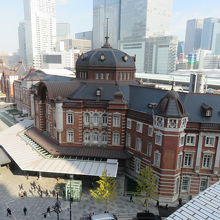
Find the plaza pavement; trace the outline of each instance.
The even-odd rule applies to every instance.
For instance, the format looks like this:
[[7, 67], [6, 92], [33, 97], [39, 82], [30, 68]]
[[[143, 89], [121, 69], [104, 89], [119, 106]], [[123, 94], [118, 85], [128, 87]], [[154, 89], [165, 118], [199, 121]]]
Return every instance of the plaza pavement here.
[[[57, 179], [53, 178], [46, 177], [42, 177], [38, 179], [34, 176], [29, 176], [28, 180], [25, 176], [11, 173], [11, 170], [6, 167], [0, 167], [0, 219], [5, 220], [10, 218], [20, 220], [33, 220], [44, 219], [43, 214], [46, 210], [49, 205], [52, 208], [56, 201], [56, 198], [52, 196], [52, 191], [57, 183]], [[96, 214], [102, 213], [106, 210], [104, 206], [96, 203], [94, 199], [91, 198], [87, 190], [84, 189], [82, 195], [81, 202], [72, 202], [72, 220], [79, 220], [81, 216], [87, 215], [94, 212]], [[135, 201], [135, 197], [133, 197], [134, 202], [129, 202], [129, 197], [119, 195], [117, 201], [113, 204], [109, 205], [108, 212], [114, 212], [119, 218], [117, 219], [131, 219], [136, 216], [136, 213], [142, 211], [143, 209], [140, 204]], [[69, 214], [69, 201], [65, 201], [59, 197], [61, 204], [62, 210], [59, 216], [59, 220], [70, 219]], [[36, 190], [35, 192], [31, 187], [31, 184], [34, 180], [36, 184], [40, 186], [44, 193], [42, 199]], [[19, 191], [19, 185], [22, 184], [25, 191], [27, 191], [27, 197], [22, 198], [18, 195]], [[57, 214], [53, 212], [45, 219], [57, 219]], [[6, 217], [6, 209], [9, 207], [12, 211], [12, 217]], [[153, 205], [150, 209], [151, 212], [158, 214], [158, 210]], [[23, 211], [24, 205], [27, 209], [27, 216], [24, 216]], [[63, 179], [59, 179], [58, 182], [60, 183], [64, 183], [67, 181]], [[49, 195], [47, 198], [44, 190], [49, 190]]]

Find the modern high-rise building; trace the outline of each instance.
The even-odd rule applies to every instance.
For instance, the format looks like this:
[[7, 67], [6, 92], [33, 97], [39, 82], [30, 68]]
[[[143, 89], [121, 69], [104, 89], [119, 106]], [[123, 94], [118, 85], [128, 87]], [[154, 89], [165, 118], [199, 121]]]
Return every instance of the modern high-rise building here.
[[203, 24], [203, 20], [201, 19], [192, 19], [187, 21], [186, 29], [185, 42], [185, 48], [184, 50], [186, 55], [190, 53], [194, 52], [194, 51], [199, 49], [201, 44], [201, 39]]
[[44, 52], [48, 52], [53, 51], [56, 43], [56, 0], [24, 0], [24, 11], [25, 29], [26, 49], [27, 65], [32, 66], [36, 68], [40, 68], [42, 63], [42, 58], [41, 54]]
[[108, 19], [108, 34], [111, 40], [110, 39], [111, 46], [115, 47], [113, 48], [118, 48], [118, 41], [120, 37], [119, 35], [120, 33], [120, 14], [121, 0], [93, 0], [93, 38], [92, 47], [95, 48], [100, 48], [104, 44], [106, 33], [107, 35], [107, 17]]
[[212, 40], [211, 49], [215, 55], [220, 55], [220, 22], [218, 23], [214, 23], [213, 27], [213, 31]]
[[144, 38], [154, 36], [165, 35], [169, 34], [169, 30], [171, 14], [173, 0], [140, 0], [136, 1], [132, 0], [122, 0], [121, 3], [120, 34], [120, 40], [131, 40]]
[[213, 34], [213, 28], [215, 23], [219, 23], [220, 22], [220, 18], [206, 18], [204, 19], [202, 35], [201, 40], [201, 49], [210, 50], [211, 50]]
[[25, 26], [24, 22], [20, 22], [19, 24], [18, 31], [19, 49], [18, 53], [19, 51], [20, 60], [26, 64], [27, 63], [26, 54], [26, 47], [25, 32]]
[[164, 36], [160, 37], [151, 37], [146, 40], [146, 49], [145, 68], [145, 72], [149, 73], [153, 73], [166, 74], [172, 72], [176, 70], [176, 65], [177, 49], [178, 41], [177, 37], [173, 36]]
[[56, 40], [58, 41], [66, 39], [69, 39], [70, 37], [70, 24], [68, 23], [57, 23], [56, 26]]

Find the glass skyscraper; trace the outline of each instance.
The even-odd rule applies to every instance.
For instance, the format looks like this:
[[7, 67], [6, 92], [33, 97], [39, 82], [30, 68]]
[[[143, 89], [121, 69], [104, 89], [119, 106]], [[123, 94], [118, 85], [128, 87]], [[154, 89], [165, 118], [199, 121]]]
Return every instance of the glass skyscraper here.
[[108, 23], [108, 34], [110, 38], [110, 43], [112, 47], [117, 48], [118, 46], [119, 35], [120, 25], [120, 10], [121, 0], [93, 0], [93, 48], [99, 48], [104, 45], [105, 38], [107, 31], [107, 18], [109, 18]]

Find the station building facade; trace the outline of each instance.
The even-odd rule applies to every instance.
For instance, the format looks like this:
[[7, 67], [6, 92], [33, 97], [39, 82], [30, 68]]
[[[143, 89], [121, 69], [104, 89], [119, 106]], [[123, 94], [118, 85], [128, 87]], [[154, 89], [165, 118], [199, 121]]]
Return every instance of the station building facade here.
[[[219, 179], [220, 153], [220, 132], [219, 128], [220, 122], [220, 96], [211, 94], [187, 93], [179, 93], [173, 90], [168, 91], [145, 87], [135, 80], [135, 58], [121, 51], [111, 48], [106, 37], [106, 42], [102, 48], [93, 50], [81, 55], [76, 62], [76, 78], [69, 81], [57, 81], [49, 80], [40, 82], [32, 86], [31, 99], [31, 115], [35, 120], [35, 127], [30, 129], [27, 134], [38, 143], [42, 138], [46, 141], [40, 144], [52, 154], [57, 154], [85, 159], [117, 159], [119, 163], [119, 170], [129, 179], [135, 180], [141, 168], [148, 166], [152, 167], [157, 180], [159, 200], [167, 202], [196, 195], [214, 183]], [[48, 146], [48, 142], [53, 143]]]

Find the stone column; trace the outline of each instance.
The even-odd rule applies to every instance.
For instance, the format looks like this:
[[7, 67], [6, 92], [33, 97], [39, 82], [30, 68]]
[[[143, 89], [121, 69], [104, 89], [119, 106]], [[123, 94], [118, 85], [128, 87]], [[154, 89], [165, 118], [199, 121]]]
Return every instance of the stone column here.
[[[218, 136], [218, 140], [216, 154], [214, 165], [214, 174], [218, 174], [219, 168], [220, 153], [220, 136]], [[213, 160], [214, 162], [214, 157]]]
[[199, 139], [197, 148], [196, 161], [195, 168], [195, 172], [197, 172], [198, 173], [200, 169], [201, 155], [202, 150], [202, 146], [203, 136], [202, 137], [200, 133], [199, 135]]

